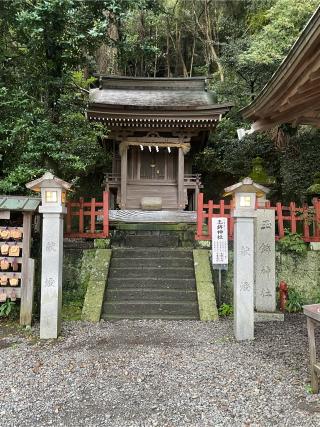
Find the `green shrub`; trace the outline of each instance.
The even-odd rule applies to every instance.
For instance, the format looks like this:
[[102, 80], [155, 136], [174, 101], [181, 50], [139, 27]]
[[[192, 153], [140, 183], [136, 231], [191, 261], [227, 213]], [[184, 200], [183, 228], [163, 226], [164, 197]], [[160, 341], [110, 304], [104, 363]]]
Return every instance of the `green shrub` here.
[[298, 255], [305, 255], [307, 251], [307, 246], [305, 242], [303, 240], [300, 234], [296, 233], [292, 233], [287, 230], [285, 230], [285, 236], [278, 241], [278, 246], [280, 251], [284, 253], [294, 253]]
[[301, 312], [304, 301], [302, 296], [297, 290], [290, 288], [288, 290], [288, 297], [285, 308], [290, 313], [294, 313]]
[[15, 306], [15, 303], [10, 300], [12, 299], [7, 298], [7, 300], [0, 305], [0, 317], [8, 317], [12, 312]]
[[233, 315], [233, 306], [229, 304], [224, 303], [219, 307], [218, 312], [219, 316], [224, 317], [230, 316]]

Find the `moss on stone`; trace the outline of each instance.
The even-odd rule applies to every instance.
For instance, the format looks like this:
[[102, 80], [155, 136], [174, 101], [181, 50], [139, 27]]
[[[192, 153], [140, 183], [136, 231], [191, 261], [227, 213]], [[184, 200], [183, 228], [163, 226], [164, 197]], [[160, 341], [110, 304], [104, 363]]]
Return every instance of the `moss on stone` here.
[[294, 289], [300, 293], [306, 303], [314, 303], [320, 301], [320, 252], [316, 251], [308, 251], [305, 257], [300, 257], [296, 255], [277, 253], [276, 258], [276, 280], [278, 284], [283, 279], [288, 285], [288, 287]]
[[83, 307], [82, 312], [82, 320], [93, 322], [98, 322], [100, 319], [102, 306], [103, 302], [107, 279], [111, 256], [112, 251], [109, 249], [96, 249], [94, 261], [90, 274], [87, 290]]
[[94, 242], [94, 248], [99, 249], [106, 249], [110, 248], [110, 239], [95, 239]]
[[[278, 252], [276, 254], [276, 281], [275, 286], [277, 286], [282, 279], [293, 289], [297, 290], [302, 296], [306, 303], [314, 303], [320, 301], [320, 251], [308, 251], [305, 256], [302, 257], [294, 254], [285, 254]], [[221, 301], [225, 303], [232, 304], [233, 302], [233, 251], [229, 251], [229, 263], [227, 272], [222, 272], [222, 292]]]
[[212, 281], [211, 266], [210, 267], [209, 250], [197, 249], [193, 251], [195, 272], [198, 301], [199, 306], [200, 320], [205, 321], [210, 321], [218, 319], [218, 313], [216, 303], [214, 286]]
[[211, 247], [211, 240], [200, 240], [196, 241], [196, 246], [197, 248], [206, 249], [210, 249]]
[[115, 229], [119, 230], [130, 231], [182, 231], [187, 230], [191, 228], [195, 228], [195, 224], [181, 223], [172, 224], [158, 223], [120, 223], [115, 225]]
[[87, 250], [79, 249], [64, 250], [63, 275], [63, 296], [62, 317], [66, 320], [76, 320], [80, 318], [88, 283], [96, 251], [92, 249]]

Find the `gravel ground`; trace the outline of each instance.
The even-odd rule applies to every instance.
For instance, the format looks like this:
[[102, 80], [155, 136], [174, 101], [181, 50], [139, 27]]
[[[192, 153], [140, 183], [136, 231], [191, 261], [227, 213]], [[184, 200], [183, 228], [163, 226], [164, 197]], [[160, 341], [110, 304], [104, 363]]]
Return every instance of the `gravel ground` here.
[[232, 331], [232, 320], [222, 321], [218, 323], [149, 321], [132, 321], [102, 322], [96, 326], [80, 322], [64, 323], [63, 336], [56, 341], [40, 342], [37, 337], [38, 328], [33, 329], [32, 334], [3, 327], [0, 332], [0, 426], [113, 426], [117, 427], [142, 426], [320, 426], [320, 402], [318, 394], [314, 396], [309, 393], [308, 351], [305, 318], [301, 315], [287, 317], [284, 323], [277, 322], [256, 324], [256, 341], [239, 343], [234, 341]]

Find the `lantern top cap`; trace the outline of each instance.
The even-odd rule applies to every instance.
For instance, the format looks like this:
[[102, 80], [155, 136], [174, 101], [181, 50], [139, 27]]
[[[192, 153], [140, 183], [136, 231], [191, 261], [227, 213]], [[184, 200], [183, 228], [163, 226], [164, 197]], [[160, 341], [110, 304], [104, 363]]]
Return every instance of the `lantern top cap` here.
[[225, 194], [224, 192], [224, 197], [235, 194], [240, 192], [247, 193], [256, 193], [258, 197], [262, 197], [270, 191], [268, 188], [254, 182], [250, 177], [246, 177], [241, 181], [240, 182], [228, 187], [224, 188]]
[[50, 172], [46, 172], [43, 176], [37, 179], [26, 184], [27, 188], [36, 192], [40, 192], [41, 188], [48, 187], [50, 188], [55, 187], [61, 188], [65, 190], [70, 190], [72, 184], [69, 183], [55, 176]]

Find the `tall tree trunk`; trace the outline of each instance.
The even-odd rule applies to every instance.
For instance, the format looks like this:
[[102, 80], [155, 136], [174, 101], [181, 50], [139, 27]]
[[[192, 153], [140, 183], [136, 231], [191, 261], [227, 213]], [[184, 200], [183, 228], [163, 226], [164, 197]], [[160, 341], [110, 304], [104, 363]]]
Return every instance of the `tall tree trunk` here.
[[[155, 55], [154, 64], [154, 69], [153, 76], [155, 79], [157, 72], [157, 67], [158, 55], [156, 51]], [[156, 26], [155, 34], [156, 44], [156, 49], [158, 46], [158, 27]]]
[[166, 59], [167, 73], [167, 77], [171, 77], [171, 70], [170, 53], [170, 40], [169, 33], [167, 33], [166, 42]]
[[184, 77], [188, 77], [188, 72], [183, 56], [181, 48], [181, 31], [178, 27], [178, 23], [176, 23], [175, 43], [173, 42], [175, 50], [175, 55], [176, 59], [175, 64], [176, 64], [175, 71], [176, 76], [178, 76], [182, 74]]
[[193, 38], [193, 42], [191, 56], [189, 72], [189, 77], [192, 77], [193, 64], [195, 51], [195, 44], [196, 40], [195, 39], [195, 35]]
[[[195, 19], [196, 24], [201, 35], [201, 40], [205, 47], [208, 68], [211, 64], [215, 64], [218, 70], [219, 77], [222, 82], [224, 81], [224, 70], [222, 65], [217, 51], [215, 47], [217, 41], [214, 34], [215, 34], [212, 28], [210, 13], [210, 9], [209, 6], [212, 0], [204, 0], [204, 2], [199, 3], [204, 5], [203, 9], [198, 16], [196, 5], [197, 7], [199, 4], [194, 0], [193, 3], [193, 11]], [[202, 22], [199, 20], [202, 19]]]
[[221, 82], [225, 81], [224, 80], [224, 72], [220, 59], [214, 46], [215, 40], [213, 37], [213, 34], [210, 16], [209, 6], [210, 0], [205, 0], [205, 14], [204, 12], [205, 20], [205, 28], [207, 43], [210, 54], [211, 60], [216, 63]]
[[115, 15], [113, 12], [105, 11], [104, 14], [108, 17], [109, 23], [108, 27], [107, 32], [108, 37], [113, 45], [108, 45], [104, 43], [98, 48], [95, 55], [99, 74], [115, 75], [119, 74], [118, 49], [116, 45], [119, 40], [119, 32], [117, 20]]

